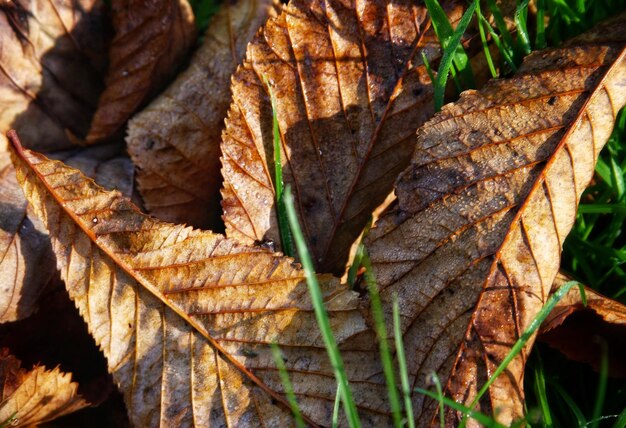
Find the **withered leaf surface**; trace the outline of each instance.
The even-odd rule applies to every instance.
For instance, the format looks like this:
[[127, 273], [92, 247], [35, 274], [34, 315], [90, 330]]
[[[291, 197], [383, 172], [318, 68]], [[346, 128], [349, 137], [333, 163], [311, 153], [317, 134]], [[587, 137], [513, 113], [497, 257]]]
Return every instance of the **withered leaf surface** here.
[[399, 0], [358, 1], [354, 2], [292, 0], [278, 18], [270, 19], [248, 47], [245, 61], [233, 77], [233, 98], [222, 142], [223, 204], [227, 235], [247, 244], [268, 239], [280, 243], [275, 210], [272, 110], [268, 93], [273, 93], [280, 131], [284, 182], [292, 186], [300, 220], [320, 272], [343, 272], [349, 248], [365, 225], [371, 213], [388, 195], [397, 176], [407, 165], [414, 147], [416, 128], [433, 114], [432, 91], [421, 57], [422, 53], [433, 62], [440, 54], [424, 5], [419, 1]]
[[[23, 193], [15, 178], [15, 171], [8, 152], [0, 152], [0, 323], [17, 320], [29, 316], [36, 307], [38, 298], [56, 270], [55, 259], [46, 229], [27, 203]], [[54, 157], [74, 166], [106, 188], [119, 190], [127, 197], [132, 196], [133, 184], [133, 166], [129, 158], [121, 154], [119, 145], [103, 145], [94, 147], [55, 152]]]
[[[626, 332], [626, 306], [619, 302], [604, 296], [585, 286], [586, 305], [583, 303], [579, 289], [574, 287], [564, 296], [541, 326], [539, 339], [562, 352], [569, 358], [576, 361], [589, 363], [598, 371], [604, 352], [608, 352], [609, 372], [611, 376], [626, 377], [626, 362], [623, 357], [626, 347], [624, 339]], [[558, 288], [570, 279], [559, 273], [553, 288]]]
[[4, 151], [4, 134], [11, 128], [18, 129], [26, 146], [42, 151], [72, 147], [70, 135], [85, 137], [102, 88], [102, 76], [106, 58], [104, 46], [106, 35], [103, 29], [103, 4], [97, 0], [77, 0], [73, 1], [55, 0], [46, 1], [34, 0], [2, 0], [0, 4], [0, 99], [2, 103], [0, 115], [0, 145]]
[[102, 94], [87, 137], [87, 142], [92, 143], [112, 136], [123, 126], [133, 113], [170, 79], [195, 41], [196, 31], [191, 7], [186, 0], [156, 0], [147, 2], [142, 0], [111, 0], [111, 14], [115, 35], [109, 50], [109, 63], [106, 79], [106, 88]]
[[20, 361], [10, 354], [7, 349], [3, 347], [0, 351], [0, 425], [5, 426], [34, 426], [86, 407], [88, 403], [77, 394], [78, 384], [71, 381], [71, 375], [62, 372], [57, 368], [49, 370], [42, 366], [37, 366], [29, 370], [22, 368]]
[[[418, 131], [418, 143], [410, 165], [401, 175], [396, 186], [397, 204], [378, 221], [366, 243], [388, 313], [393, 293], [399, 294], [403, 336], [408, 354], [409, 372], [415, 386], [426, 387], [429, 374], [436, 371], [445, 386], [445, 395], [468, 405], [545, 302], [558, 271], [562, 244], [574, 221], [579, 196], [592, 177], [597, 156], [612, 130], [616, 113], [626, 102], [626, 15], [621, 15], [615, 32], [608, 34], [602, 26], [597, 32], [605, 37], [602, 43], [595, 42], [542, 51], [530, 55], [514, 78], [492, 81], [480, 91], [466, 91], [458, 102], [448, 106]], [[531, 343], [497, 380], [480, 403], [480, 409], [507, 424], [523, 414], [523, 368]], [[424, 425], [437, 415], [437, 402], [414, 395], [415, 414]], [[448, 408], [445, 413], [448, 425], [457, 424], [461, 416]]]
[[[284, 406], [283, 389], [269, 346], [274, 340], [280, 346], [302, 411], [310, 422], [329, 424], [337, 386], [320, 335], [314, 333], [317, 327], [303, 273], [292, 260], [260, 249], [243, 247], [217, 234], [162, 222], [142, 214], [117, 192], [106, 192], [75, 170], [37, 154], [19, 148], [13, 154], [18, 176], [29, 199], [50, 230], [59, 268], [70, 295], [107, 358], [110, 370], [124, 395], [132, 422], [137, 426], [207, 426], [211, 425], [248, 426], [283, 426], [290, 423], [290, 411]], [[378, 426], [388, 421], [388, 405], [374, 341], [358, 310], [356, 295], [329, 277], [322, 278], [324, 298], [337, 339], [342, 345], [346, 368], [363, 421], [366, 425]]]
[[137, 181], [146, 209], [153, 215], [164, 220], [214, 230], [220, 222], [219, 195], [222, 180], [220, 170], [220, 144], [224, 121], [231, 100], [230, 79], [244, 55], [247, 44], [270, 15], [275, 15], [280, 5], [274, 0], [239, 0], [235, 2], [225, 2], [210, 24], [203, 43], [192, 59], [189, 68], [162, 94], [129, 122], [127, 141], [129, 151], [137, 168]]
[[15, 171], [8, 152], [0, 152], [0, 323], [19, 320], [30, 315], [36, 307], [37, 301], [42, 291], [52, 277], [56, 269], [54, 259], [45, 227], [29, 207], [22, 191], [15, 178]]

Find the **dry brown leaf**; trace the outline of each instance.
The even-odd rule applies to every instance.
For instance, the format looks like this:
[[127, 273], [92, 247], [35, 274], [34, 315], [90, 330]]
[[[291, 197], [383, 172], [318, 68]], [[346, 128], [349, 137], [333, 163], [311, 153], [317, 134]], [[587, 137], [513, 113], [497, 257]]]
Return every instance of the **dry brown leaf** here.
[[[29, 206], [15, 178], [15, 172], [8, 152], [0, 153], [0, 323], [21, 319], [30, 315], [36, 308], [37, 301], [43, 289], [48, 283], [56, 271], [54, 255], [49, 241], [48, 232]], [[106, 188], [119, 190], [127, 197], [132, 196], [133, 184], [133, 165], [128, 157], [120, 154], [120, 145], [104, 145], [94, 147], [54, 153], [55, 158], [65, 161], [69, 165], [74, 166]]]
[[[13, 153], [19, 180], [30, 200], [50, 231], [60, 271], [70, 294], [108, 360], [109, 368], [124, 395], [130, 417], [136, 426], [195, 425], [279, 426], [290, 423], [291, 416], [284, 404], [283, 389], [269, 346], [275, 340], [282, 349], [287, 368], [302, 410], [309, 421], [326, 424], [330, 421], [335, 397], [336, 383], [322, 340], [319, 334], [303, 273], [292, 260], [257, 248], [244, 247], [217, 234], [162, 222], [142, 214], [117, 192], [106, 192], [77, 171], [37, 154], [19, 148]], [[388, 405], [375, 342], [359, 312], [357, 296], [330, 276], [322, 279], [324, 298], [334, 332], [341, 345], [348, 375], [364, 424], [377, 426], [388, 423]]]
[[12, 356], [6, 348], [1, 348], [0, 353], [0, 383], [1, 387], [0, 404], [0, 425], [13, 427], [32, 426], [49, 421], [88, 406], [87, 402], [77, 394], [78, 384], [71, 382], [71, 375], [62, 372], [57, 368], [49, 370], [42, 366], [37, 366], [30, 370], [23, 369], [19, 360]]
[[102, 72], [106, 58], [104, 46], [106, 36], [103, 26], [103, 4], [97, 0], [77, 0], [69, 2], [64, 0], [41, 1], [37, 0], [1, 0], [0, 5], [0, 99], [3, 105], [0, 114], [0, 146], [4, 146], [4, 134], [11, 128], [18, 129], [25, 145], [43, 151], [65, 148], [72, 146], [68, 134], [85, 137], [102, 88]]
[[[359, 1], [348, 6], [338, 1], [314, 1], [292, 0], [278, 18], [270, 19], [248, 47], [245, 61], [233, 77], [233, 102], [229, 111], [222, 144], [223, 204], [227, 235], [247, 244], [268, 239], [280, 243], [275, 210], [272, 114], [268, 91], [273, 92], [280, 131], [284, 182], [292, 186], [300, 219], [319, 271], [343, 273], [349, 248], [362, 230], [372, 212], [388, 195], [397, 176], [406, 167], [414, 147], [414, 134], [418, 126], [433, 114], [432, 89], [421, 58], [422, 52], [432, 62], [441, 55], [424, 5], [417, 1]], [[460, 10], [459, 6], [454, 9], [453, 20]]]
[[147, 210], [160, 219], [177, 223], [185, 223], [201, 228], [215, 230], [220, 223], [219, 194], [222, 180], [220, 172], [220, 145], [224, 119], [231, 100], [230, 83], [231, 76], [242, 59], [247, 45], [258, 29], [270, 15], [275, 16], [280, 5], [274, 0], [239, 0], [235, 2], [225, 2], [210, 24], [202, 46], [194, 55], [189, 68], [160, 96], [129, 122], [127, 141], [129, 151], [137, 168], [137, 182]]
[[[626, 361], [623, 356], [626, 351], [626, 306], [619, 302], [606, 297], [591, 289], [585, 287], [586, 307], [582, 301], [579, 288], [572, 288], [560, 301], [541, 326], [539, 339], [562, 352], [570, 359], [591, 364], [595, 369], [599, 369], [603, 352], [608, 352], [609, 374], [613, 376], [626, 377]], [[570, 279], [559, 273], [555, 282], [554, 289], [558, 288]]]
[[43, 224], [31, 210], [15, 178], [15, 172], [8, 152], [0, 152], [0, 323], [19, 320], [30, 315], [36, 307], [37, 300], [55, 272], [55, 260], [50, 246], [47, 232]]
[[[621, 16], [614, 32], [608, 35], [602, 26], [597, 31], [605, 37], [604, 44], [593, 43], [542, 51], [530, 55], [514, 78], [492, 81], [480, 91], [466, 91], [458, 102], [447, 106], [418, 132], [418, 143], [411, 163], [396, 184], [397, 204], [382, 217], [366, 242], [387, 311], [393, 294], [399, 294], [403, 336], [408, 353], [408, 366], [414, 385], [424, 387], [431, 372], [437, 373], [445, 386], [445, 394], [458, 402], [470, 404], [478, 390], [501, 361], [547, 299], [559, 267], [562, 244], [574, 221], [579, 196], [593, 175], [596, 159], [612, 130], [616, 113], [626, 102], [626, 15]], [[480, 410], [494, 414], [506, 424], [523, 415], [523, 367], [531, 345], [530, 341], [521, 355], [512, 362], [479, 403]], [[416, 394], [413, 399], [417, 418], [427, 425], [437, 414], [437, 403]], [[456, 424], [462, 416], [446, 408], [447, 424]]]
[[106, 88], [101, 96], [87, 136], [87, 142], [91, 143], [111, 137], [122, 127], [132, 114], [171, 78], [195, 41], [196, 31], [191, 7], [186, 0], [155, 0], [148, 2], [141, 0], [111, 0], [111, 14], [115, 35], [109, 50], [109, 66], [106, 78]]

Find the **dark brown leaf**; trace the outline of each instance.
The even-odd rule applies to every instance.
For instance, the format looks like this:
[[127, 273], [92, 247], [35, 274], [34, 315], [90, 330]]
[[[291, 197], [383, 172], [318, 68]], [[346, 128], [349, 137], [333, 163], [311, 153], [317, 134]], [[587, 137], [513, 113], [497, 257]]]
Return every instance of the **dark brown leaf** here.
[[[609, 371], [610, 376], [626, 377], [626, 361], [624, 357], [626, 350], [626, 306], [614, 300], [608, 298], [586, 287], [585, 292], [587, 302], [584, 306], [579, 289], [575, 287], [570, 290], [554, 309], [541, 327], [539, 339], [562, 352], [570, 359], [591, 364], [594, 369], [599, 370], [603, 353], [608, 353]], [[555, 289], [570, 279], [559, 274], [555, 282]]]
[[214, 230], [221, 228], [219, 193], [222, 180], [220, 170], [220, 145], [225, 116], [231, 99], [230, 79], [245, 53], [246, 46], [258, 29], [270, 15], [276, 15], [279, 5], [275, 0], [239, 0], [224, 2], [221, 9], [211, 22], [202, 46], [194, 55], [190, 65], [165, 92], [129, 122], [127, 142], [129, 151], [137, 167], [137, 182], [147, 210], [152, 214], [164, 220]]
[[0, 112], [0, 146], [4, 150], [6, 131], [12, 128], [19, 130], [26, 146], [46, 151], [70, 147], [72, 142], [68, 135], [85, 138], [102, 86], [102, 74], [106, 57], [104, 45], [106, 36], [103, 26], [103, 4], [98, 0], [45, 0], [1, 0], [0, 5], [0, 98], [2, 105]]
[[135, 111], [161, 88], [178, 68], [195, 41], [196, 32], [191, 8], [186, 0], [155, 0], [147, 2], [142, 0], [111, 0], [111, 12], [115, 34], [109, 53], [109, 67], [106, 78], [106, 89], [102, 94], [87, 137], [87, 142], [91, 143], [111, 137], [121, 128]]

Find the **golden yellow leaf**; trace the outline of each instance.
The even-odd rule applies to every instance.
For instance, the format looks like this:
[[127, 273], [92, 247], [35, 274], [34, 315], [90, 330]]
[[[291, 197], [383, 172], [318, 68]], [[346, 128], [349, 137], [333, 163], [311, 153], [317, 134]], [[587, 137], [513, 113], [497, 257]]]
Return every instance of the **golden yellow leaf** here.
[[92, 143], [114, 136], [136, 110], [159, 90], [175, 72], [195, 41], [196, 31], [191, 7], [186, 0], [157, 0], [148, 2], [141, 0], [111, 0], [111, 14], [115, 35], [109, 50], [109, 66], [106, 77], [106, 87], [99, 100], [87, 137], [87, 142]]
[[[303, 273], [293, 260], [256, 248], [244, 247], [220, 235], [162, 222], [142, 214], [117, 192], [107, 192], [75, 170], [18, 147], [12, 153], [20, 181], [30, 201], [49, 229], [62, 278], [93, 336], [107, 358], [110, 370], [124, 395], [131, 420], [137, 426], [207, 426], [211, 424], [246, 426], [277, 426], [290, 423], [291, 417], [282, 395], [284, 391], [271, 353], [270, 344], [275, 341], [281, 348], [301, 408], [309, 423], [329, 424], [335, 399], [336, 383], [316, 322]], [[358, 309], [358, 297], [331, 277], [322, 277], [325, 306], [330, 314], [332, 328], [342, 349], [347, 371], [362, 419], [366, 425], [377, 426], [387, 423], [389, 409], [375, 342]]]
[[0, 383], [2, 387], [0, 397], [0, 425], [13, 427], [34, 426], [46, 422], [88, 406], [87, 402], [77, 394], [78, 384], [71, 382], [71, 375], [62, 372], [57, 368], [49, 370], [42, 366], [37, 366], [30, 370], [23, 369], [19, 360], [9, 354], [8, 349], [4, 348], [0, 350]]
[[[561, 247], [574, 221], [579, 197], [593, 175], [597, 156], [611, 133], [616, 114], [626, 102], [626, 14], [615, 21], [595, 30], [595, 41], [587, 35], [565, 47], [532, 53], [513, 78], [492, 81], [479, 91], [466, 91], [458, 102], [447, 106], [418, 132], [418, 143], [410, 165], [400, 176], [396, 185], [397, 201], [379, 221], [366, 242], [384, 302], [389, 307], [393, 293], [398, 293], [410, 375], [415, 386], [424, 387], [431, 373], [436, 372], [445, 386], [444, 394], [467, 406], [545, 302], [559, 268]], [[497, 380], [479, 403], [480, 411], [495, 414], [502, 423], [509, 423], [523, 414], [523, 369], [532, 341]], [[417, 419], [426, 423], [437, 416], [437, 402], [413, 395]], [[459, 422], [461, 415], [448, 408], [445, 420], [451, 425]]]
[[239, 0], [235, 2], [224, 2], [220, 10], [210, 23], [203, 44], [195, 54], [188, 69], [163, 93], [129, 122], [127, 141], [129, 151], [137, 168], [137, 180], [146, 209], [153, 215], [164, 220], [214, 230], [220, 222], [219, 195], [222, 180], [220, 172], [220, 145], [224, 121], [231, 98], [230, 85], [231, 76], [244, 55], [246, 46], [258, 29], [270, 15], [275, 15], [280, 5], [274, 0]]
[[[222, 143], [223, 204], [227, 235], [247, 244], [265, 240], [280, 242], [275, 211], [273, 128], [269, 91], [273, 94], [280, 131], [281, 145], [280, 153], [285, 183], [292, 186], [300, 221], [320, 272], [343, 273], [350, 247], [367, 222], [372, 212], [388, 195], [397, 176], [407, 165], [415, 145], [415, 130], [433, 114], [432, 89], [422, 59], [422, 53], [432, 62], [439, 58], [440, 52], [424, 4], [415, 0], [336, 2], [292, 0], [277, 18], [270, 19], [248, 47], [245, 61], [232, 78], [233, 101], [229, 111]], [[455, 18], [463, 7], [457, 4], [450, 12], [451, 20]]]

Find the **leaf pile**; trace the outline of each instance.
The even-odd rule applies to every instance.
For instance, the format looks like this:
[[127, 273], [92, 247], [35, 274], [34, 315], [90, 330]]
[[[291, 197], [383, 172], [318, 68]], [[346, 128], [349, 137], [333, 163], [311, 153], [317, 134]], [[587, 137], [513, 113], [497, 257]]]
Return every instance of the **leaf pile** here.
[[[196, 41], [194, 20], [187, 0], [112, 1], [109, 9], [94, 0], [7, 3], [0, 3], [0, 99], [7, 106], [0, 117], [0, 129], [11, 141], [0, 153], [0, 322], [29, 318], [57, 281], [56, 271], [104, 357], [134, 426], [277, 426], [294, 424], [279, 366], [284, 366], [306, 424], [328, 426], [333, 417], [337, 383], [318, 326], [304, 271], [295, 259], [281, 255], [275, 162], [281, 162], [284, 183], [293, 187], [295, 206], [318, 271], [323, 299], [363, 426], [387, 426], [393, 422], [369, 301], [337, 277], [345, 272], [352, 248], [376, 209], [394, 192], [396, 196], [364, 238], [390, 333], [394, 295], [398, 300], [410, 387], [427, 389], [435, 373], [448, 397], [509, 424], [524, 416], [523, 374], [532, 339], [476, 404], [476, 395], [563, 279], [558, 275], [563, 242], [574, 222], [579, 197], [593, 176], [595, 163], [626, 100], [626, 13], [561, 46], [530, 54], [513, 77], [491, 81], [435, 114], [428, 66], [439, 63], [443, 53], [426, 5], [414, 0], [381, 0], [360, 2], [241, 0], [224, 2], [184, 71], [164, 90]], [[58, 369], [24, 368], [6, 347], [0, 357], [0, 371], [4, 384], [0, 423], [37, 424], [89, 405], [78, 385]], [[590, 312], [609, 343], [623, 343], [626, 307], [589, 290], [585, 308], [578, 293], [569, 292], [542, 327], [543, 339], [574, 359], [598, 365], [596, 351], [571, 333]], [[446, 426], [459, 425], [464, 415], [414, 391], [410, 396], [418, 427], [436, 424], [443, 409]], [[467, 6], [462, 2], [445, 5], [446, 18], [455, 24]], [[471, 54], [474, 44], [471, 32], [462, 39]], [[273, 359], [273, 343], [280, 348], [283, 365]], [[616, 362], [611, 374], [624, 376], [624, 367]]]

